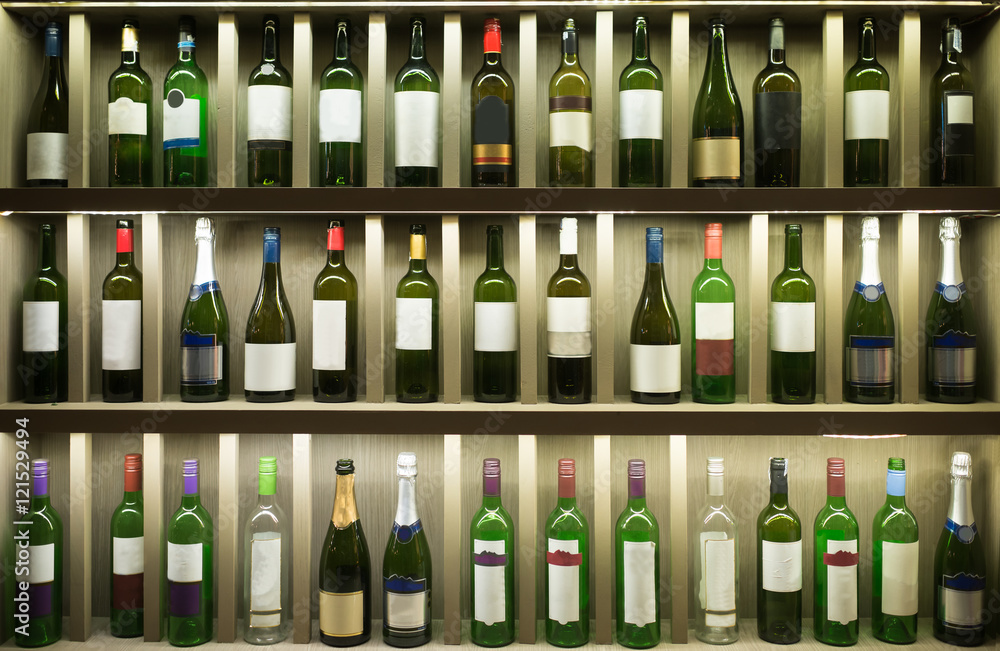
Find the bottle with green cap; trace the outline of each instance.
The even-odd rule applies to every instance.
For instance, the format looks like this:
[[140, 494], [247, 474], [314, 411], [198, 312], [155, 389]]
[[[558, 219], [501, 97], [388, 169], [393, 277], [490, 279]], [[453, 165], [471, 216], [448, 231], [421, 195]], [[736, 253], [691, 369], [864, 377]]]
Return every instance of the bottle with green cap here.
[[291, 626], [288, 613], [290, 539], [288, 521], [276, 500], [277, 459], [271, 455], [259, 458], [259, 495], [257, 505], [247, 520], [244, 539], [244, 621], [245, 625], [244, 640], [254, 644], [270, 644], [285, 640]]
[[886, 502], [876, 514], [872, 531], [873, 548], [872, 597], [872, 633], [877, 639], [896, 644], [908, 644], [916, 641], [918, 604], [918, 527], [916, 519], [905, 503], [906, 474], [904, 458], [893, 457], [888, 460]]

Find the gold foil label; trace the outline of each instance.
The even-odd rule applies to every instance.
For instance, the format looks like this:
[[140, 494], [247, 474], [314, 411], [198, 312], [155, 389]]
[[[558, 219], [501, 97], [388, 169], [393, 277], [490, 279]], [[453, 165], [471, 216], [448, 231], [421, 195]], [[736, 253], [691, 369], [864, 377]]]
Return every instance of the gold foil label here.
[[333, 637], [349, 637], [363, 634], [364, 614], [364, 607], [363, 592], [359, 591], [351, 593], [332, 593], [320, 590], [319, 597], [319, 622], [321, 633]]
[[122, 33], [122, 52], [138, 52], [139, 50], [137, 29], [133, 27], [124, 27]]
[[411, 234], [410, 239], [410, 259], [426, 259], [426, 235]]
[[354, 474], [338, 475], [335, 496], [335, 502], [331, 519], [334, 526], [339, 529], [343, 529], [349, 526], [354, 522], [359, 519], [354, 492]]
[[512, 165], [513, 148], [511, 144], [474, 144], [472, 149], [473, 165]]
[[740, 158], [740, 138], [695, 138], [693, 142], [693, 178], [698, 180], [717, 179], [739, 179], [742, 162]]

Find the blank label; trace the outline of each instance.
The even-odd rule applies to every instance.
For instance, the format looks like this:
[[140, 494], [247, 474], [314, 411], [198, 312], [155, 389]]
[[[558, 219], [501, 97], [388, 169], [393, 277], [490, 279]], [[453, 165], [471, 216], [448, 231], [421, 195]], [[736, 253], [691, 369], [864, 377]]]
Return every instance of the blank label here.
[[245, 389], [253, 391], [286, 391], [295, 389], [296, 343], [260, 344], [245, 343]]
[[102, 369], [118, 371], [125, 370], [136, 370], [141, 368], [141, 318], [142, 304], [141, 300], [102, 300]]
[[880, 140], [889, 140], [889, 115], [890, 95], [889, 91], [875, 90], [848, 91], [845, 95], [845, 119], [844, 124], [845, 140], [873, 139]]
[[185, 97], [182, 91], [173, 88], [163, 103], [163, 133], [164, 149], [180, 147], [194, 147], [200, 144], [200, 100], [196, 98]]
[[[507, 565], [482, 565], [474, 562], [475, 584], [475, 606], [474, 619], [488, 625], [505, 621], [506, 614], [505, 573], [507, 569]], [[491, 541], [473, 539], [473, 555], [488, 552], [501, 556], [506, 555], [505, 540]]]
[[815, 352], [815, 303], [771, 302], [771, 350], [781, 352]]
[[314, 370], [340, 371], [346, 369], [346, 337], [347, 323], [346, 310], [347, 302], [343, 300], [313, 300], [313, 358], [312, 365]]
[[59, 301], [24, 301], [23, 310], [22, 328], [23, 332], [22, 345], [22, 350], [26, 352], [57, 352], [59, 348]]
[[424, 591], [415, 593], [406, 593], [386, 592], [386, 616], [389, 627], [397, 629], [422, 630], [427, 626], [427, 616], [428, 594]]
[[108, 114], [108, 135], [132, 135], [147, 136], [147, 115], [148, 105], [128, 98], [118, 98], [116, 101], [109, 103]]
[[202, 581], [203, 573], [202, 569], [203, 561], [203, 543], [179, 544], [167, 542], [167, 579], [174, 582], [191, 583]]
[[27, 134], [26, 168], [26, 180], [68, 180], [68, 168], [67, 164], [69, 139], [67, 133], [41, 132]]
[[474, 350], [485, 352], [508, 352], [517, 350], [517, 325], [516, 321], [517, 307], [517, 302], [475, 302], [474, 307]]
[[632, 391], [648, 393], [660, 393], [679, 392], [681, 388], [681, 345], [650, 345], [630, 344], [630, 387]]
[[626, 623], [643, 626], [656, 621], [656, 588], [654, 580], [654, 574], [656, 546], [652, 541], [641, 542], [623, 541], [624, 575], [623, 579], [624, 597], [624, 618]]
[[593, 149], [592, 113], [580, 111], [549, 112], [549, 131], [550, 147], [572, 146], [577, 147], [589, 152]]
[[35, 584], [50, 583], [54, 581], [55, 576], [54, 560], [55, 562], [55, 543], [41, 545], [28, 545], [28, 551], [29, 555], [28, 564], [29, 576], [27, 581], [31, 584]]
[[338, 89], [326, 89], [320, 91], [319, 104], [319, 122], [320, 142], [340, 142], [361, 143], [362, 125], [362, 94], [360, 90]]
[[291, 117], [292, 103], [292, 91], [291, 87], [267, 85], [269, 86], [248, 86], [248, 140], [269, 140], [292, 141], [292, 121]]
[[[547, 562], [547, 568], [549, 583], [548, 596], [548, 618], [556, 621], [563, 625], [572, 622], [579, 621], [580, 612], [579, 593], [579, 579], [580, 565], [557, 565]], [[552, 552], [562, 551], [571, 554], [579, 553], [578, 540], [559, 540], [548, 538], [547, 551]]]
[[364, 591], [359, 591], [351, 593], [331, 593], [320, 590], [319, 595], [319, 622], [321, 633], [336, 637], [345, 637], [363, 634], [364, 616]]
[[802, 590], [802, 541], [792, 542], [778, 542], [762, 541], [762, 567], [763, 589], [772, 592], [796, 592]]
[[[857, 603], [858, 589], [857, 577], [858, 573], [858, 564], [846, 566], [826, 566], [827, 574], [827, 587], [828, 619], [845, 625], [858, 619], [858, 607]], [[840, 551], [844, 551], [856, 554], [858, 549], [858, 540], [841, 541], [833, 540], [828, 540], [826, 553], [833, 554]]]
[[702, 537], [705, 590], [706, 626], [729, 627], [736, 625], [735, 582], [735, 540], [726, 538], [723, 532], [703, 532]]
[[905, 616], [916, 615], [918, 610], [918, 542], [904, 543], [882, 542], [882, 610], [886, 615]]
[[638, 89], [621, 91], [619, 95], [619, 136], [621, 140], [632, 139], [646, 139], [663, 140], [663, 92], [659, 90]]
[[395, 167], [438, 167], [440, 93], [427, 91], [403, 91], [394, 93]]
[[396, 348], [402, 350], [432, 350], [433, 314], [433, 298], [396, 298]]
[[113, 573], [119, 575], [129, 575], [142, 574], [144, 570], [144, 536], [126, 538], [114, 537], [112, 546], [113, 562]]
[[251, 543], [251, 610], [262, 612], [281, 610], [281, 538], [279, 533], [254, 533]]
[[695, 338], [703, 340], [729, 340], [734, 339], [734, 323], [735, 303], [709, 303], [697, 302], [695, 306]]
[[983, 622], [984, 593], [980, 590], [971, 591], [956, 590], [939, 586], [942, 617], [946, 623], [958, 626], [980, 626]]
[[954, 94], [948, 93], [946, 96], [947, 108], [946, 106], [947, 124], [974, 124], [973, 117], [973, 107], [974, 103], [972, 94]]

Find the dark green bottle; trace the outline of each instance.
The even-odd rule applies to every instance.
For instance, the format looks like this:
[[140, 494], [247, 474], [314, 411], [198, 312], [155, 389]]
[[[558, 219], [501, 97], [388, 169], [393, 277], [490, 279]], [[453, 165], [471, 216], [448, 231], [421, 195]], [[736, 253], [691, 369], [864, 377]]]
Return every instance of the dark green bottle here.
[[181, 16], [179, 23], [178, 60], [168, 72], [164, 84], [163, 121], [163, 144], [164, 186], [206, 186], [208, 177], [208, 138], [207, 123], [209, 96], [207, 77], [195, 60], [195, 19], [190, 16]]
[[440, 84], [438, 76], [427, 59], [424, 38], [424, 29], [426, 22], [421, 16], [410, 19], [411, 34], [409, 58], [396, 75], [394, 86], [394, 146], [396, 187], [436, 187], [440, 185], [439, 157], [440, 137]]
[[245, 342], [245, 375], [244, 386], [246, 400], [252, 402], [282, 402], [294, 399], [296, 384], [296, 338], [294, 321], [282, 282], [280, 262], [280, 228], [265, 227], [263, 242], [263, 269], [258, 293], [247, 322]]
[[859, 632], [859, 615], [858, 611], [859, 591], [858, 579], [859, 549], [859, 528], [855, 516], [846, 505], [845, 490], [845, 464], [842, 458], [829, 458], [827, 464], [827, 501], [816, 517], [814, 528], [814, 633], [817, 640], [826, 644], [844, 646], [857, 643]]
[[858, 60], [847, 73], [844, 83], [845, 98], [844, 117], [844, 187], [864, 186], [883, 187], [888, 185], [890, 102], [889, 74], [876, 60], [876, 20], [870, 16], [859, 19], [859, 51]]
[[976, 184], [974, 101], [975, 90], [971, 73], [962, 63], [963, 35], [958, 18], [947, 18], [942, 29], [942, 62], [930, 81], [931, 141], [935, 157], [930, 166], [930, 181], [932, 186], [971, 186]]
[[886, 502], [875, 515], [872, 532], [873, 547], [872, 596], [872, 632], [877, 639], [896, 644], [910, 644], [917, 640], [919, 533], [916, 519], [905, 503], [906, 474], [904, 459], [893, 457], [888, 460]]
[[664, 167], [663, 146], [663, 75], [650, 59], [650, 51], [647, 18], [638, 15], [633, 24], [632, 60], [622, 71], [619, 80], [619, 186], [624, 187], [662, 187]]
[[130, 638], [142, 636], [144, 628], [144, 542], [142, 472], [142, 455], [135, 453], [125, 454], [124, 463], [124, 491], [122, 501], [112, 514], [110, 527], [111, 543], [110, 548], [112, 575], [111, 580], [110, 631], [114, 637]]
[[175, 646], [194, 646], [210, 641], [213, 631], [213, 559], [214, 529], [211, 516], [201, 503], [199, 492], [199, 464], [197, 459], [185, 459], [183, 463], [184, 487], [180, 506], [170, 519], [167, 528], [166, 562], [168, 611], [167, 636], [169, 643]]
[[472, 170], [471, 177], [473, 187], [512, 187], [517, 185], [517, 171], [514, 154], [516, 119], [516, 106], [513, 80], [503, 67], [501, 60], [501, 39], [500, 22], [498, 18], [487, 18], [484, 22], [484, 58], [482, 67], [473, 79], [471, 93], [472, 104], [471, 121]]
[[180, 393], [183, 402], [208, 402], [225, 400], [229, 397], [230, 359], [228, 314], [223, 298], [215, 269], [215, 233], [212, 218], [198, 217], [195, 230], [196, 262], [194, 276], [184, 308], [180, 333], [180, 348], [181, 360]]
[[363, 117], [364, 105], [364, 80], [361, 72], [351, 59], [350, 47], [352, 35], [351, 21], [340, 17], [336, 23], [336, 33], [333, 59], [321, 75], [318, 112], [319, 134], [319, 177], [321, 186], [347, 186], [360, 187], [365, 185]]
[[427, 270], [426, 249], [426, 225], [415, 224], [410, 227], [410, 261], [408, 271], [399, 282], [396, 289], [395, 313], [396, 393], [398, 402], [437, 402], [439, 382], [438, 357], [439, 325], [439, 291], [437, 283]]
[[660, 582], [660, 539], [658, 522], [646, 504], [645, 479], [645, 461], [633, 458], [628, 463], [628, 500], [617, 521], [615, 528], [616, 603], [616, 635], [618, 643], [624, 647], [642, 649], [659, 645], [661, 633], [659, 588]]
[[483, 504], [473, 517], [470, 528], [470, 551], [471, 565], [469, 590], [471, 619], [470, 628], [470, 640], [479, 646], [492, 647], [504, 646], [513, 642], [515, 635], [515, 560], [517, 556], [514, 534], [514, 522], [501, 502], [500, 459], [489, 458], [483, 461]]
[[680, 400], [681, 386], [681, 337], [677, 315], [669, 295], [663, 271], [663, 229], [659, 227], [647, 227], [645, 240], [646, 258], [645, 278], [633, 316], [630, 334], [630, 394], [633, 402], [651, 404], [675, 404]]
[[562, 57], [559, 67], [549, 82], [549, 182], [551, 186], [576, 187], [594, 187], [594, 169], [593, 154], [594, 144], [591, 82], [581, 66], [579, 59], [578, 33], [573, 18], [565, 19], [562, 35]]
[[769, 464], [770, 501], [757, 518], [757, 630], [760, 638], [773, 644], [791, 644], [800, 641], [802, 626], [802, 546], [801, 523], [799, 517], [788, 502], [787, 459], [771, 457]]
[[702, 83], [694, 107], [692, 140], [692, 186], [697, 187], [743, 187], [745, 178], [744, 167], [744, 121], [741, 103], [732, 76], [728, 56], [728, 48], [725, 31], [725, 21], [721, 16], [711, 19], [709, 51]]
[[132, 220], [123, 219], [117, 221], [117, 257], [115, 266], [104, 280], [102, 295], [102, 389], [104, 402], [134, 402], [142, 400], [142, 276], [135, 264], [134, 255], [134, 232]]
[[56, 247], [55, 226], [43, 223], [39, 228], [39, 267], [25, 285], [22, 295], [22, 361], [16, 372], [24, 384], [24, 400], [28, 403], [62, 402], [68, 400], [68, 295], [67, 280], [56, 268]]
[[28, 117], [26, 152], [26, 179], [28, 187], [68, 187], [68, 116], [69, 110], [67, 85], [62, 58], [62, 25], [56, 22], [48, 22], [44, 32], [44, 60], [40, 84]]
[[109, 80], [108, 134], [108, 185], [114, 187], [148, 187], [153, 185], [153, 165], [151, 148], [153, 139], [152, 118], [152, 83], [150, 77], [140, 66], [138, 38], [139, 26], [138, 21], [128, 18], [123, 21], [121, 65], [113, 72]]
[[784, 19], [772, 18], [769, 24], [769, 50], [768, 63], [758, 75], [754, 83], [754, 143], [755, 187], [798, 187], [800, 179], [801, 151], [801, 84], [797, 75], [785, 64], [785, 38]]
[[516, 285], [504, 268], [503, 249], [503, 226], [490, 224], [487, 228], [487, 257], [486, 268], [476, 281], [473, 292], [474, 310], [473, 392], [475, 401], [486, 402], [513, 402], [518, 394], [518, 358], [517, 338], [518, 330]]
[[815, 343], [816, 285], [810, 276], [804, 271], [802, 261], [802, 227], [798, 224], [786, 224], [785, 229], [785, 257], [784, 268], [774, 279], [771, 288], [770, 323], [770, 368], [772, 401], [780, 403], [811, 403], [815, 401], [816, 391], [816, 347]]
[[356, 400], [359, 377], [357, 363], [358, 337], [358, 288], [356, 279], [346, 266], [344, 228], [342, 220], [330, 220], [327, 237], [327, 263], [316, 278], [313, 291], [313, 352], [312, 367], [314, 400], [318, 402], [347, 402]]
[[575, 463], [574, 459], [560, 459], [558, 463], [558, 503], [547, 518], [544, 531], [546, 542], [546, 574], [545, 587], [546, 609], [545, 637], [548, 644], [561, 647], [577, 647], [589, 642], [590, 620], [589, 593], [589, 526], [576, 501]]
[[248, 186], [253, 187], [290, 187], [292, 183], [292, 77], [280, 61], [279, 32], [279, 21], [276, 15], [265, 15], [263, 22], [262, 60], [249, 76], [247, 99], [247, 158]]

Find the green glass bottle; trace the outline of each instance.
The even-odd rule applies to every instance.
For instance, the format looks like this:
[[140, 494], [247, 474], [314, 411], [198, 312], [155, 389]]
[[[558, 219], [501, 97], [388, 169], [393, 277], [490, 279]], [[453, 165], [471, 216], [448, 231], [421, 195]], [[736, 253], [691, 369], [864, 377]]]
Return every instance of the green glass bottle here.
[[695, 634], [698, 640], [711, 644], [730, 644], [739, 639], [739, 592], [738, 525], [724, 498], [724, 458], [710, 456], [707, 460], [707, 500], [699, 514], [699, 524], [693, 540], [696, 551], [695, 574], [699, 597], [695, 620]]
[[136, 452], [124, 455], [124, 491], [122, 501], [112, 514], [110, 526], [111, 544], [110, 548], [112, 575], [111, 579], [110, 632], [115, 637], [129, 638], [142, 636], [144, 629], [144, 610], [143, 605], [144, 591], [144, 532], [142, 478], [142, 456]]
[[591, 397], [592, 373], [591, 287], [590, 282], [580, 269], [578, 261], [577, 218], [565, 217], [561, 221], [559, 240], [560, 244], [560, 258], [559, 267], [550, 279], [547, 287], [546, 310], [548, 373], [548, 397], [550, 402], [568, 404], [590, 403]]
[[[28, 514], [19, 518], [21, 524], [14, 524], [14, 543], [18, 550], [18, 556], [23, 558], [23, 553], [27, 554], [27, 577], [20, 573], [13, 603], [28, 601], [26, 614], [18, 608], [12, 610], [15, 643], [21, 647], [41, 647], [60, 641], [62, 628], [63, 536], [62, 520], [52, 505], [48, 489], [50, 466], [48, 459], [40, 458], [31, 460], [32, 487]], [[27, 582], [26, 594], [20, 588]]]
[[802, 546], [801, 523], [798, 515], [790, 506], [788, 498], [787, 459], [771, 457], [769, 464], [770, 500], [757, 518], [757, 632], [761, 639], [774, 644], [791, 644], [800, 641], [802, 628]]
[[785, 64], [785, 38], [784, 19], [772, 18], [769, 23], [769, 52], [767, 64], [754, 81], [754, 141], [755, 187], [798, 187], [800, 179], [801, 151], [801, 107], [802, 103], [801, 84], [797, 75]]
[[313, 397], [316, 402], [348, 402], [356, 400], [359, 379], [357, 358], [358, 350], [358, 281], [346, 266], [344, 228], [342, 220], [330, 220], [327, 235], [327, 262], [316, 278], [313, 289], [313, 322], [312, 353]]
[[244, 640], [252, 644], [273, 644], [285, 640], [292, 627], [289, 599], [290, 556], [291, 550], [291, 526], [276, 498], [277, 472], [277, 458], [272, 456], [261, 456], [258, 462], [258, 496], [256, 505], [248, 517], [244, 529], [244, 599], [243, 604]]
[[209, 641], [213, 632], [213, 559], [214, 529], [211, 516], [201, 503], [198, 487], [199, 475], [199, 463], [197, 459], [185, 459], [183, 463], [184, 488], [180, 508], [171, 516], [167, 529], [167, 561], [166, 566], [168, 598], [167, 638], [173, 646], [193, 646]]
[[691, 293], [691, 307], [692, 398], [695, 402], [721, 404], [735, 402], [735, 288], [731, 277], [722, 268], [722, 223], [710, 223], [705, 225], [704, 266], [694, 281]]
[[248, 83], [247, 102], [247, 157], [248, 186], [253, 187], [292, 187], [292, 76], [280, 62], [279, 21], [276, 15], [265, 15], [263, 21], [263, 41], [261, 62], [251, 72]]
[[971, 73], [962, 63], [963, 37], [959, 19], [952, 17], [945, 20], [942, 29], [942, 62], [930, 81], [931, 144], [936, 155], [930, 166], [930, 182], [932, 186], [976, 186], [976, 174], [974, 104], [975, 89]]
[[319, 134], [319, 177], [321, 186], [341, 186], [364, 187], [365, 181], [363, 116], [364, 110], [364, 80], [360, 70], [351, 59], [351, 45], [352, 33], [351, 22], [343, 17], [336, 20], [336, 33], [333, 59], [321, 75], [318, 112]]
[[857, 643], [859, 632], [858, 599], [859, 528], [855, 516], [846, 505], [845, 492], [845, 464], [842, 458], [828, 458], [827, 463], [827, 501], [816, 517], [814, 528], [814, 633], [817, 640], [826, 644], [843, 646]]
[[197, 63], [195, 55], [195, 42], [196, 22], [192, 16], [182, 16], [179, 21], [178, 60], [168, 72], [164, 84], [163, 119], [163, 159], [164, 187], [191, 186], [203, 187], [208, 185], [208, 138], [207, 123], [209, 96], [207, 77]]
[[516, 106], [513, 80], [503, 67], [501, 60], [501, 37], [500, 22], [498, 18], [487, 18], [484, 22], [484, 59], [482, 67], [473, 79], [471, 94], [471, 129], [472, 163], [471, 178], [473, 187], [513, 187], [517, 185], [517, 171], [514, 154], [516, 119]]
[[112, 187], [148, 187], [153, 185], [153, 165], [151, 148], [153, 139], [152, 118], [152, 83], [150, 77], [140, 66], [138, 38], [139, 22], [131, 18], [123, 20], [121, 65], [113, 72], [109, 80], [108, 103], [108, 185]]
[[910, 644], [917, 640], [919, 540], [917, 520], [905, 503], [906, 474], [904, 459], [892, 456], [888, 461], [886, 502], [875, 515], [872, 532], [873, 547], [872, 594], [872, 632], [877, 639], [896, 644]]
[[211, 217], [198, 217], [195, 228], [196, 260], [195, 272], [183, 312], [180, 333], [181, 368], [180, 379], [180, 400], [187, 402], [209, 402], [226, 400], [229, 395], [230, 352], [229, 347], [229, 318], [215, 269], [215, 231]]
[[280, 262], [280, 228], [265, 227], [263, 239], [263, 265], [260, 286], [246, 326], [245, 349], [244, 387], [246, 400], [252, 402], [286, 402], [294, 399], [296, 384], [296, 338], [294, 321], [282, 281]]
[[744, 168], [744, 124], [742, 108], [730, 68], [725, 30], [725, 21], [721, 16], [711, 19], [709, 51], [702, 83], [695, 102], [693, 118], [692, 164], [692, 187], [743, 187], [745, 179]]
[[399, 282], [396, 289], [395, 313], [396, 393], [398, 402], [436, 402], [439, 383], [438, 356], [439, 326], [439, 291], [437, 283], [427, 270], [426, 249], [426, 226], [422, 224], [412, 224], [410, 230], [410, 261], [408, 271]]
[[816, 286], [811, 277], [804, 271], [802, 261], [802, 227], [798, 224], [786, 224], [785, 229], [785, 255], [784, 268], [775, 278], [771, 287], [770, 322], [770, 357], [771, 397], [774, 402], [792, 404], [814, 403], [816, 395], [816, 346], [815, 342]]
[[504, 268], [503, 245], [503, 226], [490, 224], [487, 228], [487, 256], [486, 269], [477, 279], [473, 289], [474, 313], [473, 392], [476, 402], [513, 402], [518, 394], [517, 295], [514, 281]]
[[25, 403], [62, 402], [68, 400], [68, 295], [67, 280], [56, 268], [56, 243], [55, 226], [43, 223], [39, 228], [39, 267], [26, 283], [22, 295], [22, 360], [17, 372], [23, 383]]
[[44, 58], [40, 85], [29, 112], [26, 142], [26, 179], [28, 187], [68, 187], [68, 150], [69, 146], [68, 125], [69, 110], [67, 85], [62, 58], [62, 24], [52, 21], [45, 26], [44, 37]]
[[573, 18], [567, 18], [562, 33], [562, 57], [559, 67], [549, 82], [549, 182], [550, 186], [575, 187], [594, 187], [594, 169], [593, 154], [594, 144], [591, 82], [582, 68], [579, 60], [578, 33]]
[[663, 75], [650, 59], [650, 51], [647, 18], [638, 15], [633, 22], [632, 60], [623, 70], [619, 79], [619, 186], [624, 187], [662, 187], [664, 168], [663, 143]]
[[619, 644], [628, 648], [649, 648], [659, 644], [661, 635], [659, 587], [660, 583], [659, 523], [646, 504], [645, 487], [645, 461], [633, 458], [628, 463], [628, 500], [616, 523], [615, 530], [616, 597], [616, 636]]
[[676, 311], [670, 299], [663, 271], [663, 228], [649, 226], [646, 230], [646, 266], [644, 282], [632, 320], [630, 336], [630, 393], [633, 402], [651, 404], [673, 404], [679, 402], [681, 390], [681, 337]]
[[396, 75], [394, 86], [394, 146], [396, 187], [436, 187], [440, 185], [439, 168], [440, 128], [440, 84], [438, 76], [427, 59], [424, 40], [425, 18], [415, 17], [410, 20], [411, 34], [409, 58]]
[[134, 262], [134, 232], [132, 219], [117, 220], [116, 264], [104, 280], [102, 294], [102, 387], [104, 402], [134, 402], [142, 400], [142, 276]]
[[845, 98], [844, 111], [844, 187], [864, 186], [884, 187], [888, 185], [890, 102], [889, 74], [876, 60], [876, 20], [871, 17], [862, 17], [859, 21], [859, 53], [857, 62], [847, 72], [844, 83]]
[[513, 642], [515, 635], [515, 560], [518, 552], [515, 544], [513, 519], [501, 503], [501, 471], [499, 458], [488, 458], [483, 461], [483, 503], [472, 519], [470, 529], [470, 557], [472, 561], [469, 590], [471, 619], [470, 638], [478, 646], [493, 647], [504, 646]]
[[546, 606], [545, 638], [549, 645], [562, 647], [577, 647], [589, 642], [590, 622], [589, 591], [589, 526], [576, 502], [575, 461], [571, 459], [560, 459], [558, 463], [558, 500], [556, 506], [547, 518], [544, 531], [546, 542], [546, 575], [545, 584]]

